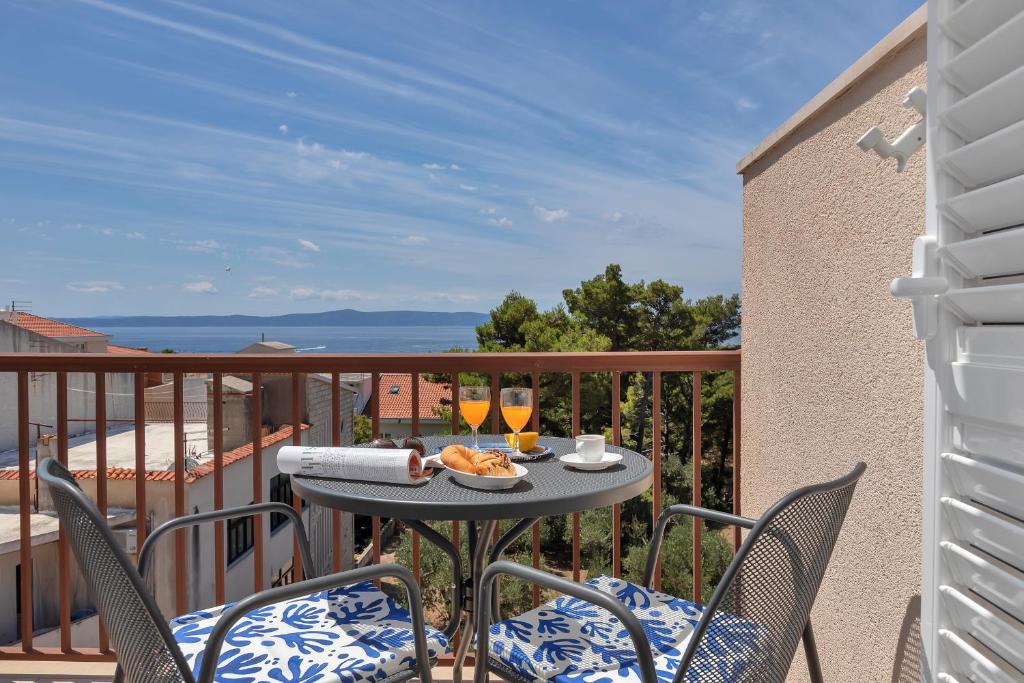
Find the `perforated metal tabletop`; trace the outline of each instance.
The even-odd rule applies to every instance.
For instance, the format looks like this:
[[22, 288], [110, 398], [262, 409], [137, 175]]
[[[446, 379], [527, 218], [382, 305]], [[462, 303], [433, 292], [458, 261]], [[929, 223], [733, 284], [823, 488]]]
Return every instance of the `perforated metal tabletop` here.
[[[447, 469], [435, 474], [427, 484], [416, 486], [292, 476], [293, 490], [304, 499], [326, 507], [361, 514], [413, 520], [455, 520], [476, 521], [530, 518], [560, 515], [608, 506], [630, 499], [650, 487], [652, 482], [652, 466], [649, 460], [636, 452], [609, 445], [606, 450], [623, 454], [623, 461], [603, 471], [578, 471], [565, 466], [557, 456], [575, 452], [575, 441], [571, 439], [542, 437], [540, 443], [553, 449], [555, 455], [544, 460], [523, 463], [530, 473], [513, 488], [502, 491], [481, 491], [456, 483]], [[454, 443], [470, 444], [471, 436], [421, 437], [428, 455], [440, 447]], [[503, 440], [500, 436], [480, 435], [481, 443]]]

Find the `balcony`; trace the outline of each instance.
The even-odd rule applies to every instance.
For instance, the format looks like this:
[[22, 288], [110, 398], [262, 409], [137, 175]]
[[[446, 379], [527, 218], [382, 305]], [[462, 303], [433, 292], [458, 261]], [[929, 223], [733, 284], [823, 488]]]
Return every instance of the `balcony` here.
[[[740, 513], [740, 351], [700, 352], [560, 353], [466, 353], [415, 355], [212, 355], [0, 354], [0, 388], [17, 402], [17, 459], [0, 478], [0, 493], [10, 512], [8, 565], [35, 568], [32, 572], [17, 571], [16, 602], [15, 643], [0, 647], [0, 659], [64, 673], [69, 661], [89, 661], [99, 667], [114, 660], [104, 631], [93, 614], [63, 533], [57, 526], [34, 476], [35, 459], [45, 447], [72, 469], [82, 486], [119, 531], [130, 554], [138, 549], [148, 532], [171, 517], [283, 497], [274, 457], [280, 445], [309, 443], [311, 433], [329, 434], [329, 444], [341, 445], [345, 424], [354, 418], [341, 379], [351, 373], [369, 373], [372, 390], [368, 411], [373, 435], [380, 434], [381, 374], [443, 375], [456, 395], [461, 374], [488, 378], [493, 392], [512, 383], [529, 383], [534, 389], [533, 429], [540, 430], [551, 392], [565, 387], [570, 408], [563, 432], [580, 434], [583, 404], [603, 406], [596, 414], [609, 416], [607, 424], [585, 426], [607, 430], [616, 445], [622, 442], [624, 383], [640, 377], [650, 385], [650, 438], [643, 450], [653, 461], [654, 485], [634, 502], [649, 511], [629, 523], [649, 528], [664, 506], [663, 464], [671, 462], [692, 476], [692, 503], [702, 504], [702, 386], [715, 378], [734, 383], [729, 449], [715, 466], [728, 477], [726, 502], [734, 513]], [[273, 524], [256, 519], [220, 524], [194, 537], [180, 531], [159, 553], [152, 588], [166, 617], [236, 599], [298, 575], [303, 568], [296, 548]], [[380, 518], [364, 521], [335, 511], [314, 511], [290, 494], [292, 506], [309, 520], [318, 514], [313, 541], [316, 572], [345, 569], [358, 560], [348, 548], [364, 525], [368, 530], [362, 561], [377, 562], [395, 550], [420, 579], [431, 570], [420, 565], [425, 550], [418, 536]], [[602, 542], [604, 558], [586, 558], [580, 513], [567, 522], [568, 549], [542, 543], [541, 522], [519, 542], [534, 566], [547, 566], [578, 580], [585, 577], [588, 560], [603, 564], [617, 577], [624, 573], [623, 504], [603, 512], [610, 517], [611, 543]], [[225, 438], [237, 440], [237, 425], [225, 426], [227, 387], [250, 391], [252, 442], [226, 449]], [[314, 418], [305, 396], [306, 376], [326, 376], [330, 391], [330, 416]], [[701, 533], [725, 535], [726, 531], [694, 525], [690, 550], [695, 600], [702, 599]], [[146, 378], [158, 375], [169, 378], [169, 403], [159, 411], [147, 410]], [[55, 414], [55, 441], [35, 446], [31, 439], [34, 414], [48, 408]], [[674, 390], [690, 391], [692, 412], [684, 416], [666, 413], [662, 398], [668, 381]], [[287, 420], [266, 429], [266, 407], [282, 397], [266, 392], [269, 385], [286, 388]], [[690, 452], [666, 451], [662, 436], [669, 427], [689, 429]], [[208, 431], [194, 416], [205, 413], [185, 388], [199, 382], [209, 383]], [[132, 418], [107, 418], [113, 397], [107, 386], [131, 387], [116, 398], [130, 402]], [[69, 437], [69, 422], [88, 418], [95, 435], [90, 439]], [[420, 433], [419, 382], [412, 382], [411, 432]], [[56, 391], [48, 398], [35, 389], [44, 377], [52, 378]], [[69, 415], [70, 386], [89, 398], [74, 397], [82, 416]], [[498, 411], [493, 409], [483, 431], [499, 432]], [[451, 406], [450, 430], [461, 431], [457, 402]], [[538, 605], [542, 592], [534, 585], [525, 600]], [[198, 453], [189, 443], [208, 443], [209, 453]], [[728, 533], [726, 545], [739, 543], [738, 531]], [[54, 527], [46, 538], [39, 534], [41, 523]], [[169, 433], [169, 450], [154, 441]], [[448, 527], [457, 542], [459, 526]], [[40, 578], [52, 572], [53, 585]]]

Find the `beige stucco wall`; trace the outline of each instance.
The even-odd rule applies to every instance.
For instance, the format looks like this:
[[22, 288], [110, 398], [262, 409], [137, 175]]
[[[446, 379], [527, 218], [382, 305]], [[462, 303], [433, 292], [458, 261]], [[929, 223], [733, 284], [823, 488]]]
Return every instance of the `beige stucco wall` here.
[[[870, 126], [880, 125], [892, 139], [918, 118], [900, 105], [909, 89], [926, 83], [924, 31], [872, 67], [847, 90], [810, 116], [778, 145], [744, 169], [743, 314], [743, 504], [746, 514], [757, 515], [788, 490], [847, 472], [858, 459], [868, 463], [812, 617], [828, 682], [903, 681], [916, 669], [912, 630], [920, 579], [920, 499], [922, 483], [922, 348], [911, 336], [910, 305], [888, 295], [889, 279], [910, 273], [912, 239], [923, 231], [925, 199], [924, 153], [914, 156], [903, 175], [895, 173], [895, 163], [861, 152], [854, 143]], [[808, 680], [801, 653], [790, 674], [791, 681]]]

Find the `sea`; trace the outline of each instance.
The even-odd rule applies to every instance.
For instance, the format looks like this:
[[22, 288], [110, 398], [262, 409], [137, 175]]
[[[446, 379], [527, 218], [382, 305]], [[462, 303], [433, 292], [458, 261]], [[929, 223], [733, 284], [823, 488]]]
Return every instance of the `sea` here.
[[314, 353], [415, 353], [444, 352], [456, 347], [474, 351], [477, 346], [474, 326], [388, 326], [290, 327], [197, 327], [187, 326], [121, 327], [90, 324], [90, 328], [112, 336], [111, 343], [123, 346], [144, 347], [151, 351], [170, 349], [179, 353], [234, 353], [250, 344], [262, 340], [284, 342], [296, 346], [301, 352]]

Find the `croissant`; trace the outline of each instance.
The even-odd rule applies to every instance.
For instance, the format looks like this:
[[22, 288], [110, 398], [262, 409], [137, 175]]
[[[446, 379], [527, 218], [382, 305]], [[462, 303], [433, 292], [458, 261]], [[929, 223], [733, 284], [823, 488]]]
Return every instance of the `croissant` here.
[[460, 471], [477, 475], [502, 476], [514, 476], [516, 472], [515, 468], [508, 456], [497, 450], [491, 450], [479, 452], [462, 445], [451, 445], [442, 450], [440, 457], [445, 466]]

